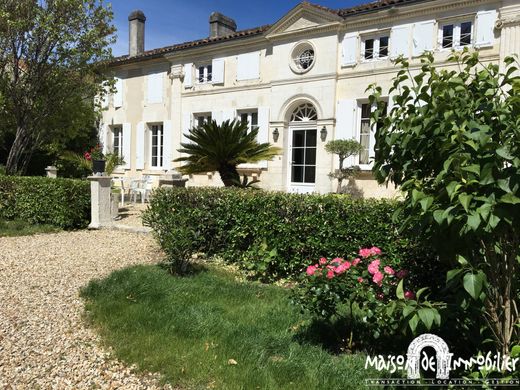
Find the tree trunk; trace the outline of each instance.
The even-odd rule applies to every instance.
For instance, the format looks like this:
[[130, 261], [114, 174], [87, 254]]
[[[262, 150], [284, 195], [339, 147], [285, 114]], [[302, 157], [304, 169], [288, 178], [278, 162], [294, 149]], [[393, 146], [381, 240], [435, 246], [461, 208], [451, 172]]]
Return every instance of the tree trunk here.
[[30, 153], [30, 142], [29, 137], [25, 128], [19, 126], [17, 129], [15, 139], [10, 149], [6, 165], [6, 173], [9, 175], [20, 175], [24, 173], [27, 168], [28, 163], [32, 153]]
[[234, 186], [239, 187], [240, 185], [240, 177], [237, 170], [235, 165], [224, 165], [219, 168], [219, 173], [221, 178], [223, 182], [226, 187], [230, 187]]

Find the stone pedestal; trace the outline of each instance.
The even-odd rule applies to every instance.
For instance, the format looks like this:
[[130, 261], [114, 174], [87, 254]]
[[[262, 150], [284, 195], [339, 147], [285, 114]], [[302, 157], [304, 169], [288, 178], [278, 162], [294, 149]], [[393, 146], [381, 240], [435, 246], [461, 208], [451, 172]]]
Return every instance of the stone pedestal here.
[[47, 173], [47, 177], [52, 178], [57, 178], [57, 168], [54, 166], [49, 166], [45, 168], [45, 169]]
[[112, 226], [111, 203], [111, 177], [107, 176], [91, 176], [87, 178], [91, 183], [91, 222], [88, 228], [91, 229], [98, 229]]

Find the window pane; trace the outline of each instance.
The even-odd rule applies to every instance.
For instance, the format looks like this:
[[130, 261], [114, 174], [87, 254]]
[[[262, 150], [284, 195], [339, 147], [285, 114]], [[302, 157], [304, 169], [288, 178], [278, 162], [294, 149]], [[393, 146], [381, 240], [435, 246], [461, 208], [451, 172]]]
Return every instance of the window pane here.
[[292, 154], [292, 163], [295, 164], [304, 164], [304, 154], [305, 152], [303, 148], [294, 148]]
[[163, 166], [163, 152], [164, 138], [164, 134], [163, 127], [161, 124], [160, 129], [160, 141], [159, 146], [160, 144], [159, 151], [159, 166]]
[[370, 120], [361, 120], [360, 138], [360, 142], [364, 150], [359, 154], [359, 164], [368, 164], [369, 162], [370, 139]]
[[305, 169], [305, 179], [304, 177], [305, 183], [315, 183], [316, 169], [316, 167], [314, 166], [306, 166]]
[[362, 104], [361, 111], [361, 115], [362, 119], [369, 119], [371, 114], [371, 105], [369, 104]]
[[307, 148], [305, 154], [305, 164], [311, 165], [315, 165], [316, 163], [316, 148]]
[[258, 124], [258, 114], [257, 112], [253, 112], [251, 115], [251, 125], [253, 126], [257, 126]]
[[207, 82], [211, 82], [212, 80], [212, 65], [208, 65], [207, 68]]
[[317, 143], [317, 131], [315, 130], [308, 130], [306, 133], [306, 146], [309, 147], [315, 147]]
[[369, 40], [365, 40], [365, 59], [371, 59], [375, 58], [373, 57], [374, 51], [373, 53], [374, 44], [374, 40], [372, 39], [367, 39]]
[[241, 122], [245, 123], [248, 122], [248, 114], [246, 113], [242, 114], [241, 113], [240, 118]]
[[442, 47], [445, 48], [451, 48], [453, 45], [453, 36], [454, 26], [452, 25], [445, 25], [447, 26], [443, 26], [443, 34]]
[[463, 46], [471, 45], [471, 35], [472, 23], [470, 22], [466, 22], [461, 24], [461, 30], [460, 45]]
[[203, 83], [204, 81], [204, 67], [199, 67], [198, 70], [198, 79], [199, 83]]
[[389, 37], [381, 37], [380, 40], [379, 57], [382, 58], [387, 57], [388, 55], [388, 51]]
[[305, 145], [305, 130], [299, 130], [297, 131], [293, 131], [293, 147], [304, 147]]
[[205, 118], [203, 116], [199, 116], [198, 118], [197, 116], [197, 126], [200, 127], [204, 124], [204, 122]]
[[303, 166], [297, 166], [293, 165], [292, 168], [292, 176], [291, 181], [296, 183], [300, 183], [303, 182], [303, 178], [304, 168]]

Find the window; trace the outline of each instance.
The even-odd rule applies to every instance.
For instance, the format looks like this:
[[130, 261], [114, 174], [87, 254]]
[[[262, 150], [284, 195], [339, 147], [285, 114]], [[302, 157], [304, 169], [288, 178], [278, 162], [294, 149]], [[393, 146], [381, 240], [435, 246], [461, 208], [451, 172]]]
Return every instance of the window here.
[[363, 58], [366, 60], [378, 59], [383, 58], [387, 58], [389, 49], [389, 36], [380, 36], [382, 37], [366, 39], [363, 42]]
[[120, 126], [116, 126], [112, 128], [113, 140], [112, 145], [113, 153], [120, 157], [123, 157], [123, 134], [122, 127]]
[[210, 123], [212, 119], [212, 118], [211, 114], [205, 113], [201, 113], [199, 114], [194, 114], [194, 126], [199, 127], [203, 125], [203, 124]]
[[248, 133], [254, 128], [258, 127], [258, 113], [255, 109], [255, 111], [246, 111], [239, 113], [239, 118], [241, 122], [245, 122], [248, 123]]
[[315, 47], [309, 42], [305, 41], [297, 44], [294, 48], [291, 53], [291, 59], [290, 66], [292, 70], [296, 73], [301, 74], [308, 72], [313, 66], [315, 62]]
[[164, 146], [164, 130], [162, 124], [151, 125], [151, 167], [155, 168], [159, 168], [163, 166]]
[[210, 63], [209, 65], [199, 66], [197, 69], [197, 80], [199, 84], [210, 83], [212, 82], [212, 66]]
[[293, 130], [292, 135], [292, 152], [291, 175], [291, 183], [315, 183], [316, 173], [316, 156], [317, 132], [314, 128], [313, 130]]
[[[371, 120], [372, 106], [368, 103], [363, 103], [361, 106], [360, 131], [359, 136], [359, 141], [363, 148], [359, 155], [359, 165], [368, 165], [371, 163], [370, 159], [372, 150], [374, 146], [372, 143], [374, 142], [371, 133]], [[385, 105], [384, 113], [386, 116], [387, 105]], [[380, 126], [379, 122], [376, 127], [376, 132]]]
[[473, 23], [469, 21], [455, 24], [447, 24], [442, 26], [441, 31], [441, 45], [443, 49], [449, 49], [461, 47], [468, 46], [472, 44], [472, 35]]

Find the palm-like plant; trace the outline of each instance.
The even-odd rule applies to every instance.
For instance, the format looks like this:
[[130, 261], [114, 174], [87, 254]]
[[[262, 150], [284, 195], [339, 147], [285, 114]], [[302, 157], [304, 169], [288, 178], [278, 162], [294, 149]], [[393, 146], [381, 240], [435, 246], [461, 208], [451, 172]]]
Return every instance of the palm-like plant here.
[[275, 155], [280, 154], [280, 149], [267, 143], [258, 143], [256, 139], [258, 132], [258, 128], [254, 128], [248, 133], [248, 124], [239, 120], [225, 121], [220, 125], [214, 120], [201, 126], [192, 128], [186, 136], [190, 143], [181, 143], [182, 148], [177, 151], [187, 155], [174, 160], [187, 163], [178, 169], [183, 174], [194, 174], [218, 171], [225, 186], [240, 186], [240, 177], [236, 166], [243, 163], [252, 163], [264, 160], [271, 160]]

